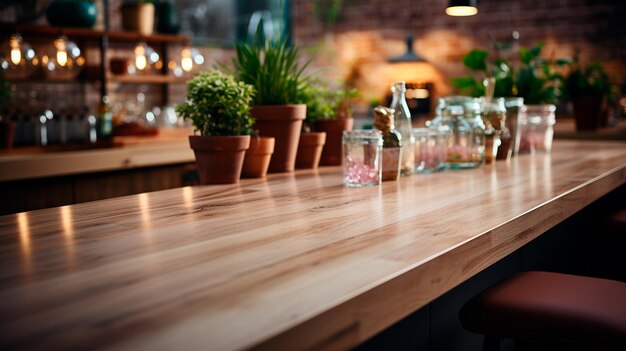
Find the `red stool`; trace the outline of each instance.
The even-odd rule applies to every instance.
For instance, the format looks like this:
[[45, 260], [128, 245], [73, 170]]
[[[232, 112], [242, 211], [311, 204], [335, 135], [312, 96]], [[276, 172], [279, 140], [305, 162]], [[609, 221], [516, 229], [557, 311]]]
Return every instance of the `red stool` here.
[[524, 272], [514, 276], [487, 289], [466, 303], [460, 310], [459, 317], [464, 328], [469, 331], [485, 335], [484, 350], [499, 350], [501, 339], [506, 338], [514, 339], [521, 344], [549, 345], [570, 349], [607, 350], [626, 350], [626, 283], [610, 280], [544, 272]]

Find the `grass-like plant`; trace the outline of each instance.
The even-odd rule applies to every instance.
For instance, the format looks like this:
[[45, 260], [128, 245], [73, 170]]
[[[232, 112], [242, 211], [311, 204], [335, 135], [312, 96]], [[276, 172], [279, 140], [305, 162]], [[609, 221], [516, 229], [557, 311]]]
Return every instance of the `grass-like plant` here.
[[188, 82], [187, 101], [176, 106], [176, 110], [181, 116], [192, 121], [194, 128], [204, 136], [228, 136], [249, 135], [254, 121], [249, 115], [250, 107], [254, 94], [254, 88], [250, 85], [236, 81], [233, 76], [224, 74], [218, 70], [212, 69], [197, 75]]
[[256, 92], [253, 105], [280, 105], [297, 103], [300, 91], [305, 88], [306, 78], [302, 73], [309, 63], [301, 64], [298, 60], [298, 48], [294, 46], [288, 46], [286, 39], [272, 41], [267, 39], [262, 43], [256, 42], [251, 44], [239, 41], [236, 45], [236, 56], [233, 60], [234, 69], [233, 73], [237, 79], [253, 86]]

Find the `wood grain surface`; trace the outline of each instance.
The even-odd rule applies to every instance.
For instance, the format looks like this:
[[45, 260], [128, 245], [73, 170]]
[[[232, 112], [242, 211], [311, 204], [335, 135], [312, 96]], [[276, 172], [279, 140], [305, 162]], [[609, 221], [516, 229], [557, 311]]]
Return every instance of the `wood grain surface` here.
[[552, 154], [527, 155], [477, 169], [408, 177], [373, 188], [344, 188], [339, 167], [272, 175], [266, 180], [245, 180], [237, 185], [188, 187], [0, 217], [0, 348], [39, 350], [76, 349], [156, 350], [311, 349], [344, 349], [361, 342], [434, 299], [520, 247], [626, 181], [626, 143], [557, 141]]
[[24, 148], [28, 150], [16, 149], [0, 153], [0, 182], [87, 173], [110, 171], [191, 162], [195, 162], [193, 152], [189, 147], [188, 137], [190, 129], [179, 129], [161, 130], [158, 136], [142, 137], [115, 137], [114, 142], [120, 147], [75, 151], [53, 152], [46, 152], [44, 148]]

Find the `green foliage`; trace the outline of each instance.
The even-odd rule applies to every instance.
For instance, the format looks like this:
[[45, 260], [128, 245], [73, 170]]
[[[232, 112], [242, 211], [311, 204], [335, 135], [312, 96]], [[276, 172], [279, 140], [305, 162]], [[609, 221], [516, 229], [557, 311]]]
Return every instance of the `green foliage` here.
[[308, 82], [301, 91], [298, 103], [303, 103], [307, 105], [307, 112], [306, 123], [311, 124], [318, 120], [331, 120], [350, 117], [351, 113], [350, 105], [352, 100], [361, 95], [357, 89], [344, 87], [338, 90], [331, 90], [326, 84], [319, 82]]
[[330, 26], [335, 24], [338, 20], [341, 14], [342, 9], [343, 5], [343, 0], [312, 0], [311, 3], [311, 9], [313, 13], [320, 21], [324, 26]]
[[605, 96], [611, 101], [616, 100], [617, 95], [616, 86], [599, 62], [595, 61], [588, 65], [581, 65], [578, 59], [578, 55], [576, 55], [572, 68], [565, 79], [564, 86], [564, 95], [570, 100], [575, 99], [580, 96], [591, 95], [600, 97]]
[[175, 110], [186, 119], [190, 119], [193, 123], [195, 129], [205, 136], [226, 136], [249, 135], [254, 121], [249, 115], [250, 107], [254, 94], [254, 88], [243, 82], [237, 82], [233, 76], [224, 74], [217, 70], [212, 69], [197, 75], [188, 82], [187, 102], [178, 105]]
[[264, 40], [263, 45], [258, 42], [251, 44], [239, 41], [236, 45], [236, 56], [233, 60], [235, 70], [233, 72], [237, 79], [253, 86], [256, 91], [254, 105], [278, 105], [296, 103], [299, 98], [300, 91], [305, 88], [307, 78], [303, 76], [303, 71], [309, 63], [301, 65], [298, 61], [298, 48], [294, 46], [288, 46], [285, 38], [277, 41]]
[[463, 61], [464, 65], [469, 68], [474, 70], [478, 70], [478, 71], [487, 69], [486, 63], [486, 59], [488, 56], [488, 51], [482, 50], [474, 49], [464, 56]]
[[325, 85], [319, 82], [307, 84], [301, 91], [300, 94], [299, 102], [307, 105], [306, 123], [311, 124], [318, 120], [331, 119], [336, 115], [333, 98], [334, 99], [332, 91]]
[[[523, 97], [525, 103], [530, 104], [556, 103], [560, 97], [560, 88], [563, 77], [555, 68], [567, 65], [571, 61], [563, 57], [552, 62], [541, 58], [542, 44], [529, 48], [519, 48], [519, 64], [517, 68], [510, 60], [495, 57], [489, 61], [490, 55], [486, 50], [475, 49], [466, 54], [463, 59], [464, 65], [475, 73], [481, 74], [485, 77], [492, 76], [496, 78], [496, 82], [494, 94], [495, 97]], [[485, 95], [485, 90], [481, 80], [477, 79], [471, 75], [451, 79], [451, 84], [463, 94], [477, 97]]]

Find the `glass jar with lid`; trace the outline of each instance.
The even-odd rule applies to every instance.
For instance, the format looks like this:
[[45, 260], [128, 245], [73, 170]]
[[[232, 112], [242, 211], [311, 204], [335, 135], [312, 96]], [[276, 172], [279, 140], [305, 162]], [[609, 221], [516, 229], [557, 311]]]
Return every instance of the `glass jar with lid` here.
[[429, 126], [435, 128], [446, 129], [450, 131], [450, 135], [444, 165], [446, 168], [455, 169], [476, 168], [482, 166], [485, 162], [485, 126], [482, 120], [482, 112], [479, 99], [470, 97], [456, 96], [444, 97], [439, 99], [436, 111], [436, 116], [432, 121]]

